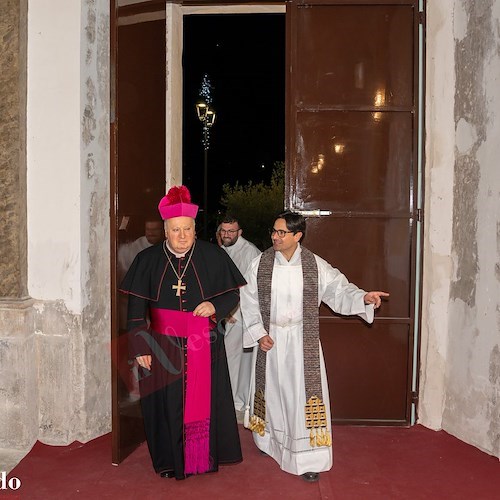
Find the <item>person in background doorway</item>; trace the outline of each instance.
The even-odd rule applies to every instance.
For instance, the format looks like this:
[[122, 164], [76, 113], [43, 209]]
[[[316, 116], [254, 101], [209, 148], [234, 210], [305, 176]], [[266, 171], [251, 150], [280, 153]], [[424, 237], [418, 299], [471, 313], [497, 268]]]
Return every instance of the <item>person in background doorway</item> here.
[[379, 291], [366, 292], [348, 281], [342, 273], [299, 244], [306, 232], [306, 221], [302, 215], [284, 211], [275, 221], [271, 233], [272, 247], [253, 260], [245, 275], [248, 283], [241, 291], [241, 307], [244, 323], [244, 347], [256, 346], [251, 409], [251, 418], [245, 418], [245, 425], [253, 431], [254, 441], [262, 452], [269, 455], [288, 473], [300, 475], [308, 482], [318, 481], [320, 472], [329, 470], [333, 464], [330, 407], [327, 378], [319, 337], [319, 306], [322, 301], [337, 313], [345, 315], [358, 315], [370, 324], [374, 319], [374, 310], [381, 305], [381, 299], [390, 294]]
[[[238, 305], [225, 320], [225, 343], [234, 402], [237, 415], [242, 419], [249, 397], [252, 357], [252, 349], [243, 349], [243, 325], [240, 307]], [[242, 236], [243, 231], [237, 219], [231, 215], [226, 215], [218, 229], [218, 238], [222, 247], [232, 259], [243, 275], [246, 271], [251, 261], [261, 253], [257, 247]]]
[[139, 252], [151, 246], [159, 243], [164, 240], [164, 234], [163, 221], [159, 220], [146, 220], [144, 227], [144, 235], [131, 242], [120, 244], [118, 251], [118, 261], [119, 281], [125, 275], [134, 259]]
[[[164, 235], [163, 220], [149, 219], [144, 224], [144, 235], [130, 242], [120, 244], [118, 248], [117, 257], [117, 282], [120, 283], [124, 277], [137, 254], [143, 250], [164, 240]], [[126, 330], [127, 322], [127, 297], [122, 294], [119, 298], [119, 326], [121, 330]]]

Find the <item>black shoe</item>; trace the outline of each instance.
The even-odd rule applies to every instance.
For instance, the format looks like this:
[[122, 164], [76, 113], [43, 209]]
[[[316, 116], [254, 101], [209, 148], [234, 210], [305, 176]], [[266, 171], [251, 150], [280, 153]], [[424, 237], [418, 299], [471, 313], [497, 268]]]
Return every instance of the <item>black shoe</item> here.
[[186, 474], [179, 476], [175, 477], [177, 481], [181, 480], [185, 480], [187, 478], [192, 476], [194, 474]]
[[319, 473], [311, 472], [307, 472], [303, 474], [302, 473], [302, 477], [305, 481], [310, 482], [315, 482], [319, 481]]
[[161, 471], [159, 474], [160, 477], [165, 478], [171, 478], [175, 477], [175, 475], [174, 471], [170, 470], [164, 470], [166, 471]]

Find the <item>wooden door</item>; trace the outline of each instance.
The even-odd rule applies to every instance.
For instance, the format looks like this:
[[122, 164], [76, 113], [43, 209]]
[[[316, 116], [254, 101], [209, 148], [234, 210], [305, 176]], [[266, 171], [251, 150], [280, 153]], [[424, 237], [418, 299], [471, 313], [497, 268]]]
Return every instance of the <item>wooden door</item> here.
[[320, 332], [329, 378], [333, 420], [337, 423], [409, 425], [411, 412], [415, 309], [416, 267], [417, 205], [418, 55], [419, 1], [404, 0], [382, 1], [293, 0], [287, 13], [289, 68], [287, 87], [287, 205], [295, 209], [332, 211], [330, 216], [309, 218], [305, 245], [342, 271], [350, 280], [366, 290], [386, 290], [392, 294], [377, 313], [375, 323], [371, 326], [356, 318], [340, 318], [325, 307], [321, 308]]
[[[112, 170], [111, 175], [112, 197], [112, 219], [114, 223], [112, 234], [112, 382], [113, 393], [112, 410], [113, 463], [118, 464], [125, 458], [145, 439], [136, 378], [133, 365], [128, 361], [126, 327], [126, 297], [118, 293], [117, 289], [125, 271], [122, 248], [145, 234], [145, 221], [159, 220], [157, 205], [165, 191], [165, 95], [166, 91], [165, 74], [166, 45], [165, 40], [165, 5], [155, 2], [112, 9], [112, 66], [114, 70], [112, 101], [115, 115], [111, 127]], [[132, 255], [127, 255], [125, 260], [129, 261]]]

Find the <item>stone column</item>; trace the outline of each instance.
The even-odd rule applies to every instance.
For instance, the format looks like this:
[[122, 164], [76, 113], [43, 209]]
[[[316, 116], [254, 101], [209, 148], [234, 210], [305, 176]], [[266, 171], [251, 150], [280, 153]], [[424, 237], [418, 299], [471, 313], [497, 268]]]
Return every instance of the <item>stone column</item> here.
[[0, 51], [0, 100], [2, 108], [0, 115], [0, 176], [3, 187], [0, 199], [0, 238], [2, 243], [0, 247], [0, 298], [18, 299], [27, 297], [26, 262], [26, 94], [27, 89], [26, 52], [26, 35], [27, 31], [26, 6], [27, 0], [5, 0], [0, 3], [0, 38], [2, 42], [2, 51]]
[[2, 185], [0, 200], [0, 405], [0, 448], [22, 450], [30, 447], [36, 439], [38, 424], [38, 411], [34, 338], [34, 318], [33, 303], [27, 292], [27, 228], [26, 205], [26, 111], [27, 77], [27, 0], [1, 0], [0, 5], [0, 39], [2, 43], [0, 54], [0, 181]]

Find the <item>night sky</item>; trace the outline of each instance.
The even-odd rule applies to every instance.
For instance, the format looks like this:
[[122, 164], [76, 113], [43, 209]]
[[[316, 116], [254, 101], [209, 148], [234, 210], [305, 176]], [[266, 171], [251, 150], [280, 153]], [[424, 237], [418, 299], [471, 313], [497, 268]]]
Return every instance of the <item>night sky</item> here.
[[216, 121], [210, 132], [210, 148], [208, 152], [208, 169], [209, 213], [217, 212], [223, 184], [269, 181], [274, 161], [284, 161], [285, 147], [284, 117], [285, 109], [285, 16], [280, 14], [262, 14], [258, 15], [193, 15], [184, 17], [184, 97], [183, 152], [183, 182], [191, 191], [193, 200], [203, 206], [203, 168], [202, 127], [197, 117], [195, 105], [200, 101], [199, 93], [204, 73], [208, 74], [212, 87], [212, 106], [216, 113]]

